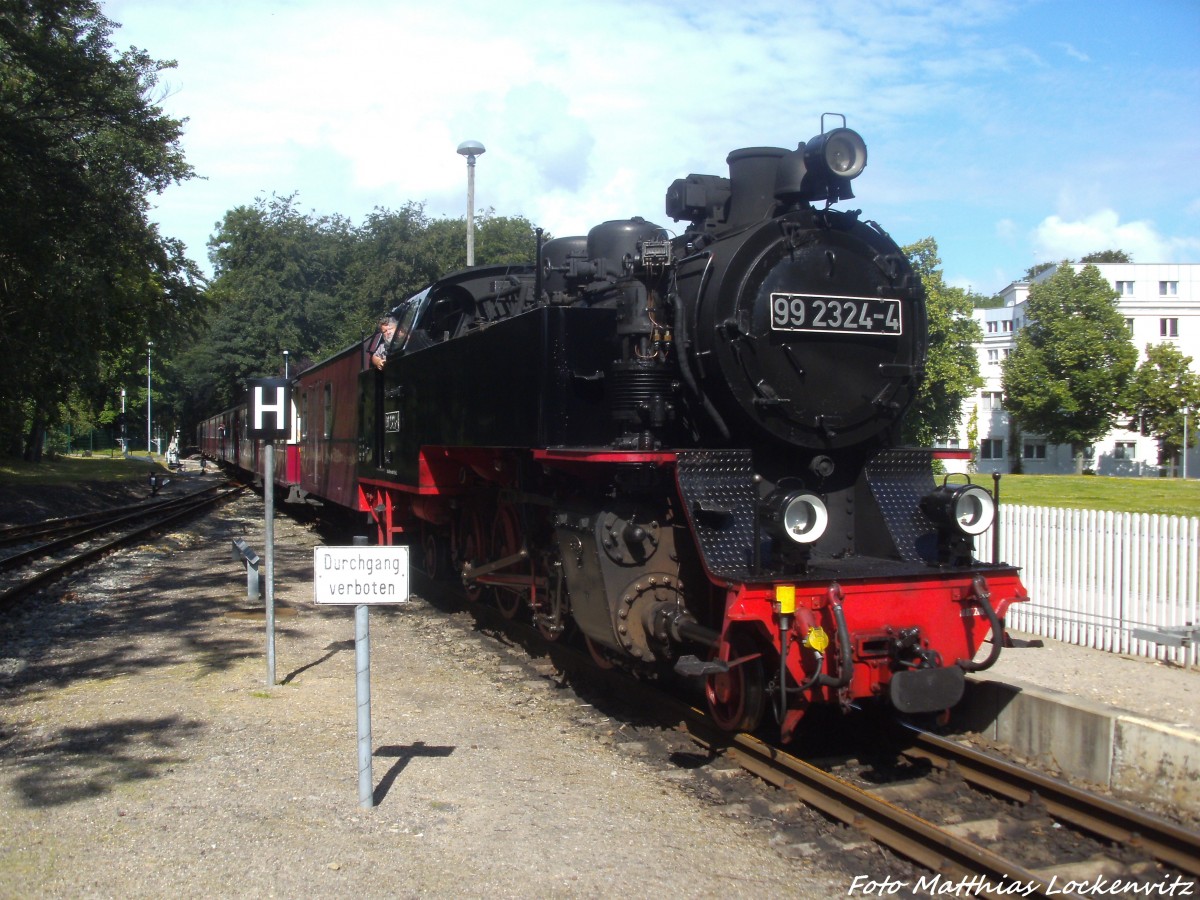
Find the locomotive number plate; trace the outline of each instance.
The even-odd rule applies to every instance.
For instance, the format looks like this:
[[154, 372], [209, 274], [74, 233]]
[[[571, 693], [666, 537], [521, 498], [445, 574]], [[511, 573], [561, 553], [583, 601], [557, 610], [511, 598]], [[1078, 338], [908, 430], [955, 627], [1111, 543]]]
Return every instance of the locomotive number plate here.
[[848, 333], [885, 336], [902, 335], [902, 325], [900, 301], [891, 299], [782, 293], [771, 293], [772, 312], [771, 326], [774, 331], [798, 331]]

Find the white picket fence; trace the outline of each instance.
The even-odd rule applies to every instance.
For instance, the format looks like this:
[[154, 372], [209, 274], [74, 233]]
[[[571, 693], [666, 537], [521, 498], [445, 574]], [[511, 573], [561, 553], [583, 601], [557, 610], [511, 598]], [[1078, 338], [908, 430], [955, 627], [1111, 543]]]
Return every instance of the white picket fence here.
[[[1006, 621], [1010, 628], [1092, 648], [1164, 660], [1183, 665], [1197, 665], [1200, 640], [1200, 518], [1004, 505], [1001, 509], [1001, 559], [1022, 568], [1022, 578], [1031, 600], [1011, 607]], [[977, 557], [992, 561], [992, 537], [990, 533], [977, 540]], [[1158, 640], [1147, 639], [1146, 632], [1154, 632]], [[1179, 646], [1180, 635], [1188, 638]]]

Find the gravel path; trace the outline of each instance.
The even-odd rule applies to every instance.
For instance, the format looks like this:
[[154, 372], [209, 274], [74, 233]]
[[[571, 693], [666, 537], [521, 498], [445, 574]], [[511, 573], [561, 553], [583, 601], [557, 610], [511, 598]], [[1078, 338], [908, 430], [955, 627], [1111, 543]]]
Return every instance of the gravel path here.
[[312, 533], [286, 520], [277, 524], [277, 678], [283, 683], [267, 687], [262, 616], [246, 605], [244, 578], [229, 556], [232, 537], [261, 543], [261, 503], [248, 497], [167, 538], [114, 555], [100, 572], [52, 589], [53, 602], [36, 603], [0, 624], [0, 897], [415, 896], [561, 897], [627, 896], [820, 898], [845, 894], [849, 879], [772, 833], [769, 823], [702, 800], [686, 768], [666, 779], [600, 715], [502, 654], [420, 602], [371, 612], [374, 777], [378, 806], [364, 811], [357, 802], [353, 619], [349, 608], [315, 608], [311, 602]]

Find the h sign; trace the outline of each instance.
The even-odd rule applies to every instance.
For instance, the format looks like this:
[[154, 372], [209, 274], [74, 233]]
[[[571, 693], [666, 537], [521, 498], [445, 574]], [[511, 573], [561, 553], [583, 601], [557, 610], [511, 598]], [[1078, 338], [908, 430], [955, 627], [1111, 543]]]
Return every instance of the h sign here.
[[266, 440], [287, 439], [290, 435], [290, 385], [288, 379], [276, 378], [266, 378], [249, 380], [250, 396], [247, 427], [247, 436]]

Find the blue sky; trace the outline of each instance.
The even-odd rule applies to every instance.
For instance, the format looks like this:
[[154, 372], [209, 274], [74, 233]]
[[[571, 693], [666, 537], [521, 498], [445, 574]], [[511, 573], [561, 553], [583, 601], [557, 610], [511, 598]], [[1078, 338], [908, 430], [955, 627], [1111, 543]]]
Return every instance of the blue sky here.
[[933, 235], [949, 282], [994, 294], [1034, 263], [1123, 248], [1138, 262], [1200, 262], [1200, 3], [1195, 0], [743, 0], [737, 3], [655, 4], [639, 0], [504, 0], [101, 0], [105, 15], [123, 26], [112, 37], [118, 49], [134, 45], [179, 65], [163, 75], [165, 112], [188, 120], [182, 146], [199, 177], [156, 198], [155, 220], [207, 268], [206, 242], [227, 210], [273, 194], [298, 194], [300, 209], [361, 220], [370, 210], [419, 200], [433, 216], [465, 216], [467, 172], [457, 144], [472, 138], [487, 146], [476, 168], [476, 208], [526, 217], [555, 235], [582, 234], [599, 221], [639, 215], [673, 229], [663, 210], [663, 193], [674, 179], [691, 173], [727, 175], [727, 152], [744, 146], [793, 146], [821, 132], [821, 113], [840, 112], [867, 142], [869, 163], [849, 203], [905, 244]]

